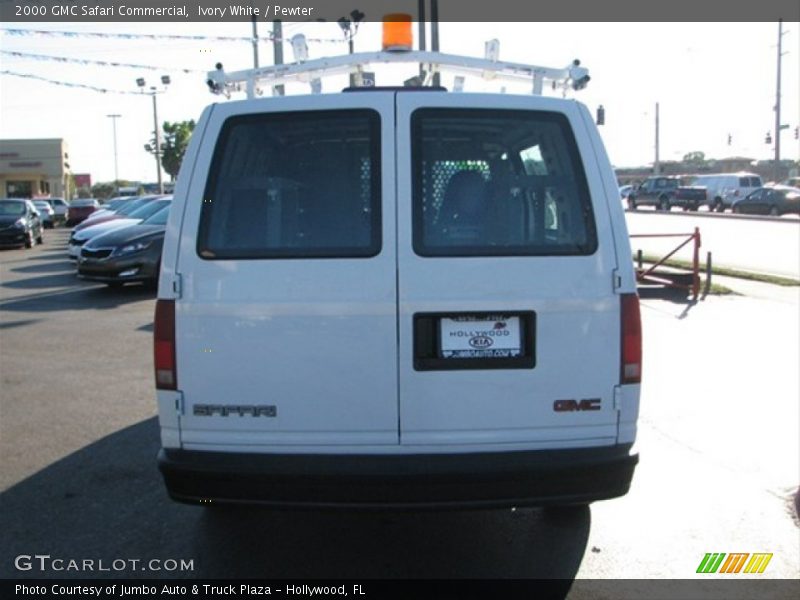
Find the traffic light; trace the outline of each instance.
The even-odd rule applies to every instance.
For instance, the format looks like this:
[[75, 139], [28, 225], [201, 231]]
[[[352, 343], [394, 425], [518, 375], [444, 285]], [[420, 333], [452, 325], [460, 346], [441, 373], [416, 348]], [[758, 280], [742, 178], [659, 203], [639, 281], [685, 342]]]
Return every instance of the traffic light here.
[[796, 139], [800, 139], [800, 126], [796, 126], [794, 132], [794, 138]]
[[731, 134], [728, 134], [727, 139], [727, 145], [730, 146], [732, 142], [732, 138]]
[[770, 132], [767, 132], [766, 135], [765, 140], [765, 144], [771, 144], [772, 142], [772, 137]]

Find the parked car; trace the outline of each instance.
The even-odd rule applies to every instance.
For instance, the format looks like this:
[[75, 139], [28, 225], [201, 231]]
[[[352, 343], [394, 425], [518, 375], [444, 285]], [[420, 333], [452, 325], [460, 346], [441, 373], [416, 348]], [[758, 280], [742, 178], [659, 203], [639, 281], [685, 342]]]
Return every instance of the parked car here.
[[796, 176], [792, 176], [781, 182], [782, 186], [794, 187], [795, 188], [800, 188], [800, 177]]
[[626, 200], [630, 194], [634, 191], [634, 186], [632, 185], [624, 185], [619, 187], [619, 191], [620, 193], [621, 199]]
[[45, 228], [54, 228], [54, 210], [48, 201], [44, 200], [34, 200], [32, 201], [40, 216], [42, 223]]
[[94, 237], [82, 246], [78, 263], [78, 276], [83, 279], [103, 282], [113, 287], [119, 286], [129, 282], [157, 283], [160, 270], [161, 254], [166, 224], [169, 213], [169, 202], [163, 208], [139, 224], [119, 229]]
[[42, 221], [36, 208], [30, 200], [20, 199], [1, 199], [0, 204], [0, 246], [10, 246], [31, 248], [35, 243], [44, 244]]
[[69, 205], [63, 198], [49, 198], [48, 200], [54, 211], [54, 224], [65, 224], [67, 219], [67, 213]]
[[778, 185], [773, 187], [765, 187], [753, 192], [746, 197], [737, 201], [733, 205], [732, 212], [740, 214], [747, 214], [780, 216], [786, 214], [800, 214], [800, 189], [794, 187]]
[[130, 214], [123, 218], [108, 220], [80, 230], [73, 230], [68, 243], [68, 255], [70, 259], [77, 260], [80, 253], [81, 246], [86, 242], [94, 237], [114, 230], [136, 225], [157, 212], [162, 208], [171, 202], [171, 197], [162, 197], [146, 203]]
[[100, 214], [99, 210], [97, 216], [93, 215], [75, 227], [73, 231], [78, 231], [108, 221], [127, 218], [138, 209], [147, 204], [164, 196], [153, 195], [147, 196], [132, 198], [122, 204], [118, 209]]
[[77, 199], [72, 201], [69, 205], [66, 218], [66, 224], [69, 226], [79, 224], [95, 211], [99, 209], [100, 205], [99, 201], [96, 199], [90, 198], [92, 199]]
[[726, 209], [730, 208], [737, 199], [743, 198], [754, 191], [762, 187], [762, 180], [757, 174], [742, 172], [731, 174], [711, 174], [697, 176], [690, 184], [695, 187], [706, 187], [706, 200], [705, 205], [711, 210], [722, 213]]
[[680, 184], [680, 179], [676, 177], [672, 177], [656, 176], [657, 177], [650, 177], [643, 183], [629, 193], [627, 197], [628, 207], [633, 210], [641, 206], [653, 206], [660, 210], [666, 211], [670, 210], [675, 193]]
[[100, 208], [90, 215], [81, 225], [85, 225], [87, 222], [94, 221], [99, 218], [118, 212], [124, 205], [135, 198], [115, 198], [103, 203]]

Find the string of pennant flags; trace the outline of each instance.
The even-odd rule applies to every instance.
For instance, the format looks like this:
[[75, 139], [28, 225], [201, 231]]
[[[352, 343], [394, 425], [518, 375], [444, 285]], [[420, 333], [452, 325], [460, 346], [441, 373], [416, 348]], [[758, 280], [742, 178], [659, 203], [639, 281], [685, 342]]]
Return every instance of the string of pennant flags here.
[[[0, 35], [17, 36], [43, 36], [73, 38], [97, 38], [131, 40], [155, 40], [209, 42], [245, 42], [252, 43], [253, 38], [244, 36], [221, 36], [197, 35], [121, 33], [87, 32], [6, 28], [0, 28]], [[23, 59], [108, 67], [178, 72], [189, 74], [207, 72], [199, 69], [161, 67], [129, 63], [37, 54], [6, 50], [0, 50], [0, 54]], [[9, 70], [1, 70], [0, 75], [4, 75], [40, 81], [65, 87], [91, 90], [100, 93], [125, 94], [139, 95], [136, 91], [110, 89], [88, 84], [56, 80], [31, 73], [26, 73]], [[329, 43], [342, 43], [346, 40], [340, 38], [306, 38], [306, 42]], [[275, 41], [290, 42], [290, 38], [276, 38], [269, 33], [259, 37], [259, 41], [271, 42]]]
[[93, 65], [106, 67], [127, 68], [149, 70], [168, 71], [186, 73], [205, 73], [206, 71], [196, 69], [169, 67], [159, 67], [151, 65], [147, 65], [109, 61], [105, 61], [46, 55], [4, 50], [0, 50], [0, 54], [26, 59], [41, 61], [51, 61], [63, 63], [69, 63], [85, 65]]
[[141, 92], [122, 90], [109, 89], [91, 85], [71, 82], [60, 81], [52, 79], [29, 73], [21, 73], [8, 70], [0, 70], [0, 75], [6, 75], [23, 78], [37, 80], [66, 87], [88, 89], [96, 92], [105, 93], [140, 95]]
[[[123, 33], [87, 32], [1, 28], [0, 33], [12, 36], [40, 36], [78, 38], [89, 38], [122, 39], [128, 40], [145, 39], [157, 41], [192, 41], [243, 42], [252, 43], [253, 38], [245, 36], [218, 36], [196, 35], [158, 34]], [[315, 43], [345, 43], [345, 39], [337, 37], [332, 38], [306, 38], [306, 42]], [[274, 37], [270, 31], [264, 35], [259, 37], [259, 41], [272, 43], [276, 41], [290, 43], [291, 39]]]

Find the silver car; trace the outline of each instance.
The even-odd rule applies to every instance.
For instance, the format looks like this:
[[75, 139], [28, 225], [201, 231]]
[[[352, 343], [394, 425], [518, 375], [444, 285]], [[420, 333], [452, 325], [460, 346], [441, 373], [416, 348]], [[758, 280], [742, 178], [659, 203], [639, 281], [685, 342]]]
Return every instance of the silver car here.
[[34, 200], [33, 203], [40, 216], [41, 222], [45, 228], [54, 228], [54, 216], [55, 212], [53, 208], [47, 200]]

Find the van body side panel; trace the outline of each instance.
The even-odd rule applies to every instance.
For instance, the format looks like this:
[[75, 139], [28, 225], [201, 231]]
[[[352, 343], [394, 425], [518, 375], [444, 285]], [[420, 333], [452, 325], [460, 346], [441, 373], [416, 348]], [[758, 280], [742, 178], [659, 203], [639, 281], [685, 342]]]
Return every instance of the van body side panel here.
[[[184, 156], [172, 201], [162, 248], [162, 260], [159, 278], [158, 298], [174, 298], [173, 280], [177, 270], [179, 240], [188, 197], [192, 197], [192, 186], [198, 187], [194, 177], [196, 163], [202, 147], [207, 144], [206, 131], [210, 116], [214, 112], [215, 105], [211, 105], [204, 110], [198, 121]], [[180, 447], [180, 437], [181, 399], [180, 394], [170, 390], [157, 390], [157, 401], [159, 409], [159, 421], [163, 448], [173, 448]]]
[[[579, 157], [593, 152], [576, 105], [545, 98], [492, 97], [490, 102], [480, 94], [444, 95], [418, 93], [398, 96], [398, 148], [412, 147], [412, 134], [431, 137], [424, 166], [412, 163], [421, 159], [417, 151], [398, 153], [398, 202], [401, 444], [410, 448], [420, 445], [448, 445], [502, 443], [549, 443], [614, 445], [617, 437], [617, 413], [613, 405], [613, 392], [619, 373], [619, 298], [613, 291], [612, 271], [617, 267], [610, 222], [600, 174], [594, 160], [582, 164], [594, 216], [597, 243], [594, 251], [550, 256], [547, 250], [533, 256], [422, 256], [414, 250], [414, 227], [420, 224], [413, 221], [414, 176], [446, 168], [448, 159], [460, 169], [483, 169], [495, 203], [509, 194], [517, 194], [524, 203], [526, 185], [535, 190], [542, 180], [555, 188], [566, 185], [573, 191], [577, 182], [543, 163], [540, 177], [535, 168], [529, 173], [511, 173], [512, 151], [501, 144], [521, 143], [555, 147], [553, 121], [574, 140]], [[525, 341], [536, 362], [531, 368], [472, 368], [419, 370], [415, 364], [419, 332], [415, 331], [414, 320], [421, 314], [451, 315], [466, 314], [534, 314], [532, 337]], [[528, 110], [532, 120], [530, 141], [500, 124], [494, 128], [507, 138], [487, 141], [482, 148], [457, 145], [461, 127], [468, 132], [473, 114], [475, 132], [489, 130], [494, 119], [503, 119], [503, 111], [513, 111], [514, 122], [524, 124]], [[431, 112], [429, 130], [412, 128], [415, 112], [441, 108], [442, 113]], [[452, 138], [452, 159], [436, 154]], [[532, 206], [549, 191], [529, 192], [527, 200]], [[456, 118], [458, 125], [450, 127], [448, 111], [461, 111]], [[497, 169], [507, 169], [508, 182], [497, 181]], [[553, 162], [567, 162], [563, 156], [552, 156]], [[504, 250], [488, 245], [486, 253]], [[538, 118], [547, 125], [539, 134]], [[445, 336], [440, 328], [434, 335]]]
[[[230, 180], [213, 182], [197, 179], [187, 203], [178, 263], [183, 279], [183, 294], [176, 302], [178, 385], [185, 398], [180, 434], [184, 446], [235, 446], [260, 447], [278, 444], [291, 453], [293, 447], [398, 444], [397, 412], [394, 182], [385, 169], [371, 180], [377, 183], [379, 243], [375, 256], [341, 257], [311, 244], [330, 235], [335, 223], [320, 222], [319, 214], [335, 216], [336, 204], [344, 206], [370, 181], [336, 181], [352, 171], [363, 173], [394, 161], [392, 131], [394, 120], [390, 95], [375, 94], [367, 98], [327, 97], [279, 98], [231, 103], [218, 106], [208, 126], [208, 137], [218, 139], [228, 119], [242, 119], [214, 145], [206, 143], [198, 159], [198, 173], [211, 173], [213, 160]], [[365, 140], [346, 139], [346, 130], [338, 131], [335, 110], [356, 110], [347, 117], [373, 124], [376, 155], [361, 158], [361, 165], [329, 165]], [[225, 203], [225, 210], [212, 207], [206, 230], [208, 249], [201, 248], [203, 201]], [[280, 154], [259, 156], [249, 145], [261, 150], [277, 144]], [[358, 219], [373, 220], [376, 207], [364, 206]], [[329, 255], [299, 258], [291, 253], [324, 253]], [[324, 113], [328, 127], [320, 126], [315, 115]], [[329, 174], [323, 181], [316, 177], [320, 172]], [[254, 252], [267, 253], [266, 257], [249, 256]]]

